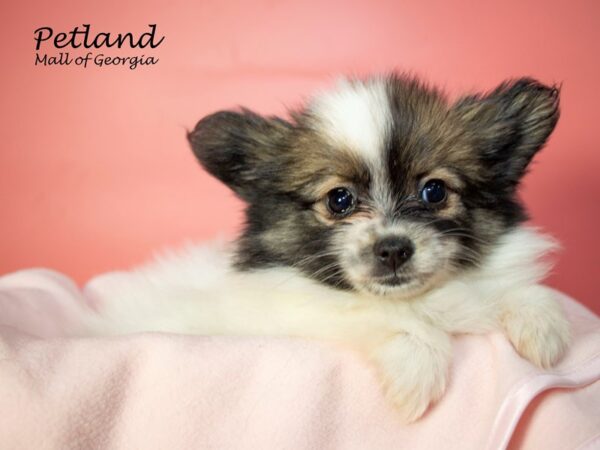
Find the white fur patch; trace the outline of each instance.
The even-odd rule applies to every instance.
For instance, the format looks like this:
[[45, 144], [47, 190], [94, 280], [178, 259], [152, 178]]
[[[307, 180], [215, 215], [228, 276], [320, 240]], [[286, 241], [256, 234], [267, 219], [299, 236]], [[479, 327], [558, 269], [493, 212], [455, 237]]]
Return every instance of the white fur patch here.
[[392, 126], [392, 119], [385, 79], [374, 79], [366, 82], [355, 82], [344, 80], [339, 82], [337, 88], [316, 96], [309, 107], [310, 111], [318, 120], [319, 131], [324, 134], [335, 143], [356, 153], [369, 163], [378, 165], [381, 159], [386, 136], [390, 133]]
[[[431, 403], [441, 396], [445, 388], [450, 348], [447, 334], [485, 332], [502, 328], [520, 353], [534, 363], [546, 366], [556, 361], [568, 346], [569, 328], [552, 291], [536, 286], [548, 269], [539, 259], [554, 244], [530, 229], [519, 228], [504, 236], [492, 254], [482, 265], [409, 302], [333, 289], [306, 278], [292, 268], [277, 268], [241, 273], [230, 269], [228, 250], [217, 247], [198, 247], [159, 261], [132, 273], [115, 273], [99, 278], [91, 285], [89, 294], [100, 298], [98, 315], [90, 315], [87, 333], [116, 334], [146, 331], [160, 331], [205, 334], [298, 336], [342, 342], [365, 354], [378, 368], [390, 399], [408, 422], [417, 419]], [[410, 354], [410, 368], [405, 365]]]
[[[366, 333], [375, 333], [382, 323], [393, 323], [394, 328], [401, 329], [417, 318], [406, 309], [427, 317], [440, 328], [450, 332], [468, 332], [490, 322], [486, 305], [494, 309], [499, 301], [512, 291], [535, 285], [544, 277], [549, 267], [540, 259], [555, 243], [527, 228], [519, 228], [501, 238], [495, 250], [478, 269], [466, 273], [410, 302], [337, 290], [308, 279], [292, 268], [274, 268], [241, 273], [231, 269], [229, 249], [220, 244], [193, 247], [171, 254], [133, 272], [116, 272], [97, 277], [88, 287], [93, 295], [103, 299], [100, 309], [105, 319], [102, 332], [165, 331], [211, 333], [298, 335], [308, 337], [323, 337], [327, 334], [335, 339], [355, 334], [354, 325], [362, 321], [360, 329], [375, 327]], [[347, 324], [349, 328], [344, 330], [345, 320], [355, 312], [356, 317]]]

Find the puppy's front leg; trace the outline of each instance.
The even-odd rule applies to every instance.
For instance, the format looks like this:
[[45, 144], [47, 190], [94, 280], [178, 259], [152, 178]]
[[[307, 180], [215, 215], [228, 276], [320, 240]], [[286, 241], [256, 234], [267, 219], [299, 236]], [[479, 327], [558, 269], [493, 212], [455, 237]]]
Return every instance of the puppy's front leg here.
[[446, 388], [451, 354], [451, 344], [448, 334], [424, 324], [417, 329], [392, 335], [372, 348], [369, 355], [379, 372], [387, 396], [395, 405], [404, 421], [408, 423], [417, 420], [424, 414], [428, 407], [442, 396]]
[[540, 285], [533, 285], [516, 289], [509, 292], [504, 299], [501, 306], [500, 321], [509, 339], [519, 354], [538, 366], [547, 368], [556, 363], [568, 347], [570, 340], [570, 326], [552, 290]]
[[452, 334], [479, 334], [501, 329], [520, 355], [538, 366], [547, 368], [556, 363], [568, 347], [570, 340], [570, 326], [553, 290], [538, 284], [504, 287], [494, 289], [485, 279], [481, 282], [473, 281], [469, 283], [461, 282], [449, 283], [444, 289], [429, 295], [420, 302], [414, 305], [414, 311], [425, 321], [440, 329]]

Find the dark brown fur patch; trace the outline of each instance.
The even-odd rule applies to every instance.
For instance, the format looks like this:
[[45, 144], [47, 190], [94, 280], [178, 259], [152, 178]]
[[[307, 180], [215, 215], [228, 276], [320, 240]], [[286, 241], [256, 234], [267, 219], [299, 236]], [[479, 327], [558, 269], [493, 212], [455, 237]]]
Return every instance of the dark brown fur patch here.
[[[557, 122], [559, 114], [558, 90], [527, 78], [506, 82], [487, 94], [469, 95], [451, 104], [441, 92], [411, 77], [392, 75], [378, 82], [385, 83], [391, 115], [391, 128], [381, 152], [381, 162], [394, 204], [386, 219], [418, 222], [459, 243], [463, 251], [456, 256], [455, 266], [467, 268], [483, 258], [499, 237], [525, 219], [524, 209], [516, 194], [517, 187], [535, 153], [542, 148]], [[315, 117], [307, 110], [296, 111], [289, 120], [260, 116], [247, 110], [219, 112], [201, 120], [189, 136], [194, 153], [207, 170], [229, 186], [247, 203], [246, 226], [239, 240], [238, 265], [243, 270], [275, 265], [295, 266], [307, 274], [337, 287], [352, 288], [330, 249], [334, 231], [352, 221], [352, 216], [339, 221], [328, 217], [324, 204], [327, 192], [338, 184], [351, 186], [360, 198], [355, 214], [366, 214], [374, 200], [371, 195], [374, 170], [357, 153], [336, 145], [315, 131]], [[450, 191], [447, 201], [438, 207], [424, 204], [419, 195], [423, 182], [433, 178], [443, 179]], [[324, 267], [333, 267], [323, 275], [315, 275]]]

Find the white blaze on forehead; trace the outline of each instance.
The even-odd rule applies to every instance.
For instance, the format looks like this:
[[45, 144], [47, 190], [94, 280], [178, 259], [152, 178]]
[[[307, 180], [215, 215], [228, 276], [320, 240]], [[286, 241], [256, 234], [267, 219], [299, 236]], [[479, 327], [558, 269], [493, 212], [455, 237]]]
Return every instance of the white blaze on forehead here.
[[392, 120], [385, 80], [380, 79], [361, 82], [351, 82], [343, 79], [334, 90], [322, 94], [316, 97], [311, 104], [310, 109], [313, 114], [318, 120], [318, 131], [324, 134], [336, 144], [355, 152], [372, 165], [377, 166], [381, 164], [386, 137], [390, 132], [392, 125]]

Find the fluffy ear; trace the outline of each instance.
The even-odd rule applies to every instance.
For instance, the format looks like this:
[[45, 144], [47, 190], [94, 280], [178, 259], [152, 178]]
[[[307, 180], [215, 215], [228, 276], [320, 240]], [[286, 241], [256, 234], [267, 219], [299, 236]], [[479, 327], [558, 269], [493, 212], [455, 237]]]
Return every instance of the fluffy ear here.
[[548, 87], [528, 77], [503, 83], [489, 94], [463, 97], [453, 107], [467, 128], [467, 132], [471, 135], [480, 159], [498, 181], [503, 181], [510, 187], [516, 187], [534, 155], [542, 148], [557, 123], [559, 116], [559, 89], [555, 87]]
[[282, 154], [286, 138], [292, 128], [291, 124], [279, 118], [266, 118], [243, 108], [240, 112], [228, 111], [217, 112], [200, 120], [192, 132], [188, 132], [188, 139], [195, 155], [207, 171], [227, 185], [244, 200], [249, 202], [268, 194], [276, 184], [277, 177], [281, 172], [284, 159]]

